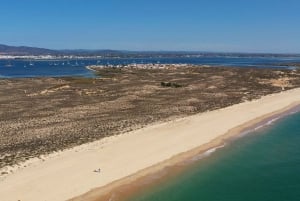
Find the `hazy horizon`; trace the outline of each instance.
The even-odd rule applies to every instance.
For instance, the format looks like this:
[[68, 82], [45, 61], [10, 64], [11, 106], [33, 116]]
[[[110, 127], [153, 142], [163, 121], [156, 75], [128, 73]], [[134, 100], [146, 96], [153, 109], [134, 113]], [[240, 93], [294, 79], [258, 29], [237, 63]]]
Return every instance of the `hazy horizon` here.
[[300, 55], [300, 52], [290, 52], [292, 53], [286, 52], [258, 52], [234, 51], [236, 52], [230, 51], [221, 51], [215, 50], [210, 51], [200, 50], [137, 50], [119, 49], [115, 49], [107, 48], [103, 49], [99, 48], [95, 49], [79, 48], [71, 49], [64, 48], [60, 49], [54, 49], [46, 47], [37, 47], [25, 45], [18, 45], [4, 44], [0, 44], [1, 45], [7, 45], [5, 46], [19, 47], [36, 48], [47, 49], [57, 51], [92, 51], [111, 51], [130, 52], [137, 52], [146, 53], [150, 52], [159, 53], [189, 53], [202, 54], [200, 53], [209, 54], [257, 54], [270, 54], [295, 55]]

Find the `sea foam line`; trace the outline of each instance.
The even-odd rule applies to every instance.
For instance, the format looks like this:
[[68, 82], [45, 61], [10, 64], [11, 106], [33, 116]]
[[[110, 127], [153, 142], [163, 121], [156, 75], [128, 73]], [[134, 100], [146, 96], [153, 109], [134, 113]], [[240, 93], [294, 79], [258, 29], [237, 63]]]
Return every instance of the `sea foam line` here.
[[206, 151], [200, 154], [195, 156], [188, 161], [192, 162], [197, 161], [207, 157], [211, 155], [213, 153], [217, 151], [217, 150], [222, 148], [226, 146], [226, 143], [222, 144], [222, 145], [209, 149]]

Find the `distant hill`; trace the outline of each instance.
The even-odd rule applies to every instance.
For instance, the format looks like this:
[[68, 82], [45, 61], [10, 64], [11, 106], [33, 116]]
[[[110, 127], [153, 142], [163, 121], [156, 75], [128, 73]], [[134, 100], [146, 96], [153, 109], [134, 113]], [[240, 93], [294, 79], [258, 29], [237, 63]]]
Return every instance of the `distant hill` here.
[[2, 45], [0, 43], [0, 55], [15, 55], [19, 56], [28, 55], [56, 55], [61, 53], [59, 51], [42, 48], [31, 47], [21, 46], [18, 47], [14, 46]]
[[1, 45], [0, 43], [0, 55], [24, 56], [33, 55], [43, 55], [62, 56], [66, 55], [83, 56], [95, 56], [112, 57], [133, 58], [170, 57], [186, 57], [193, 56], [210, 57], [217, 56], [252, 57], [289, 57], [300, 56], [299, 54], [283, 54], [261, 53], [238, 53], [214, 52], [192, 51], [131, 51], [111, 50], [107, 49], [103, 50], [99, 49], [100, 50], [77, 49], [72, 50], [53, 50], [44, 48], [40, 48], [23, 46], [15, 46]]
[[124, 55], [124, 51], [112, 50], [87, 50], [83, 49], [67, 50], [53, 50], [44, 48], [40, 48], [24, 46], [11, 46], [0, 44], [0, 55], [24, 56], [31, 55], [66, 55], [87, 56], [111, 56], [109, 57]]

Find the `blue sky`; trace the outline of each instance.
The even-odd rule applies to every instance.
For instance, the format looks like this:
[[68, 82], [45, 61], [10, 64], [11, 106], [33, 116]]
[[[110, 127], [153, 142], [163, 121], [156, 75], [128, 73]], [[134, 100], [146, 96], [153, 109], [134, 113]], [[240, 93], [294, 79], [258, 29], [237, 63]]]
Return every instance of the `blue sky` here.
[[159, 0], [108, 0], [104, 1], [98, 0], [0, 0], [0, 43], [12, 45], [24, 45], [60, 49], [80, 48], [89, 49], [151, 50], [176, 50], [209, 51], [252, 52], [300, 53], [300, 0], [294, 0]]

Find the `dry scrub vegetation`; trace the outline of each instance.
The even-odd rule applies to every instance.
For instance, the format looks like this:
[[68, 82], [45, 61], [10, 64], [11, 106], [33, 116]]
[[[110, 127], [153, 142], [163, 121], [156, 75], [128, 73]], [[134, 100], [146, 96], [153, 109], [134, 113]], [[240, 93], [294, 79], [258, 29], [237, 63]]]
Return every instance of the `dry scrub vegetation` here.
[[172, 68], [174, 69], [134, 69], [126, 68], [118, 69], [112, 68], [98, 69], [99, 78], [45, 78], [23, 79], [0, 79], [0, 168], [8, 165], [12, 165], [27, 159], [100, 139], [104, 137], [118, 134], [136, 129], [155, 122], [166, 121], [176, 118], [207, 111], [221, 108], [245, 101], [255, 99], [265, 95], [300, 86], [300, 72], [295, 70], [246, 69], [238, 68], [204, 67], [188, 67]]

